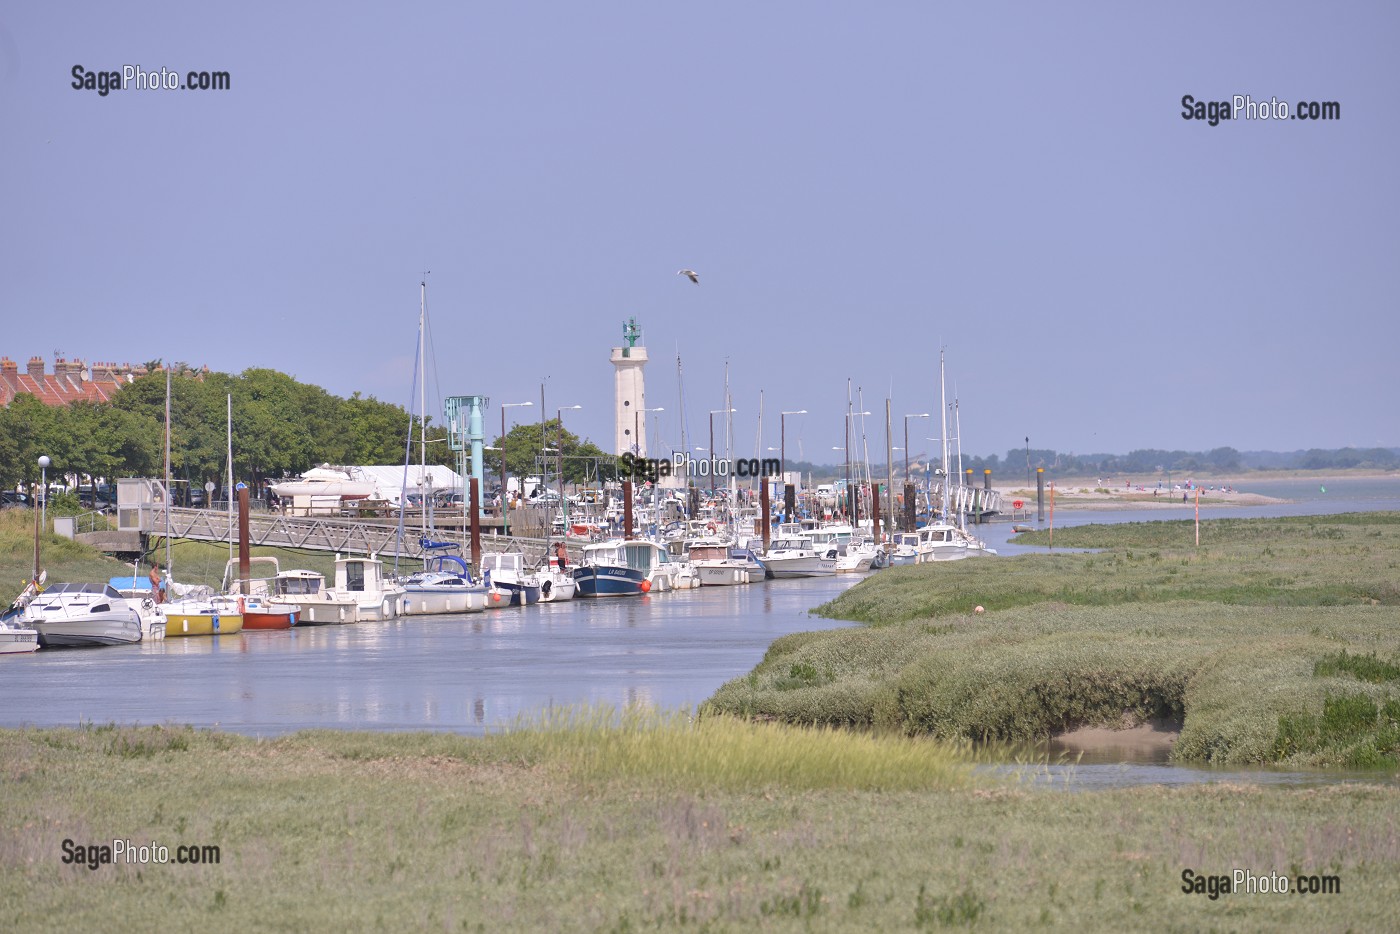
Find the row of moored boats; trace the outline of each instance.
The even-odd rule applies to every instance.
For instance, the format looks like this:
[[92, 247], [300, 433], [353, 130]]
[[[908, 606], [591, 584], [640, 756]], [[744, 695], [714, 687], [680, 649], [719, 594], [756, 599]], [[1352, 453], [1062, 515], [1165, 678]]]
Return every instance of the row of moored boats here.
[[319, 571], [281, 569], [275, 557], [252, 557], [245, 577], [234, 576], [236, 562], [228, 562], [221, 594], [206, 588], [178, 587], [180, 597], [159, 603], [149, 581], [139, 577], [115, 577], [104, 583], [31, 583], [0, 620], [0, 654], [29, 652], [38, 648], [125, 644], [170, 637], [196, 637], [313, 625], [335, 625], [425, 615], [454, 615], [589, 597], [623, 596], [755, 583], [769, 579], [823, 577], [845, 572], [859, 573], [891, 565], [944, 561], [993, 552], [957, 525], [934, 523], [882, 544], [850, 526], [809, 522], [780, 525], [765, 550], [760, 539], [739, 539], [723, 534], [660, 543], [646, 539], [614, 539], [586, 545], [579, 566], [569, 568], [564, 548], [534, 567], [521, 552], [486, 553], [477, 576], [452, 545], [424, 540], [423, 569], [396, 578], [386, 574], [383, 562], [375, 557], [337, 556], [332, 586]]

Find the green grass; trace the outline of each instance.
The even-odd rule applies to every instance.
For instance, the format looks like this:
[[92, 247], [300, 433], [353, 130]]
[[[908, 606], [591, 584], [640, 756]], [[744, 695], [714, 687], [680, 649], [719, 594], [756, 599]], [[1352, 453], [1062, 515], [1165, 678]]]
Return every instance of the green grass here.
[[[1217, 520], [1203, 524], [1203, 548], [1195, 549], [1190, 523], [1149, 523], [1078, 527], [1068, 530], [1073, 546], [1107, 549], [1096, 553], [1041, 554], [892, 569], [873, 576], [819, 609], [823, 615], [867, 622], [867, 627], [794, 635], [777, 640], [756, 670], [723, 686], [709, 701], [710, 710], [793, 723], [860, 726], [953, 740], [1033, 740], [1087, 724], [1116, 725], [1163, 717], [1185, 721], [1172, 755], [1179, 759], [1234, 764], [1283, 762], [1292, 765], [1395, 765], [1397, 753], [1383, 709], [1400, 691], [1392, 658], [1400, 660], [1400, 632], [1393, 624], [1400, 569], [1400, 514], [1370, 514], [1302, 519]], [[1363, 696], [1376, 710], [1354, 729], [1333, 729], [1323, 707], [1342, 694]]]
[[[118, 561], [87, 545], [45, 532], [40, 535], [40, 562], [50, 581], [75, 581], [104, 582], [114, 576], [131, 575], [131, 564]], [[0, 598], [6, 606], [21, 591], [32, 573], [34, 560], [33, 513], [28, 510], [0, 510]], [[229, 555], [227, 544], [172, 539], [172, 559], [176, 580], [180, 583], [219, 587]], [[282, 569], [301, 568], [321, 572], [331, 579], [334, 574], [334, 557], [332, 553], [267, 547], [253, 547], [250, 552], [256, 556], [276, 556]], [[166, 564], [164, 539], [155, 536], [151, 540], [151, 557]], [[143, 562], [143, 573], [150, 565]]]
[[[655, 717], [611, 728], [595, 715], [560, 716], [533, 731], [476, 739], [448, 735], [316, 732], [263, 741], [183, 728], [0, 730], [0, 927], [12, 931], [276, 930], [625, 931], [655, 930], [890, 931], [1053, 928], [1090, 930], [1380, 930], [1391, 926], [1400, 881], [1400, 789], [1385, 786], [1288, 789], [1222, 785], [1067, 794], [960, 777], [931, 779], [896, 791], [853, 766], [845, 780], [815, 782], [800, 766], [789, 780], [778, 762], [807, 757], [876, 756], [896, 763], [931, 744], [826, 731], [800, 731], [765, 764], [720, 767], [735, 780], [718, 782], [677, 750], [691, 745], [725, 762], [747, 762], [753, 738], [772, 743], [783, 727]], [[1344, 896], [1193, 898], [1180, 893], [1180, 871], [1227, 872], [1232, 868], [1338, 874]], [[218, 845], [220, 864], [83, 867], [61, 863], [63, 839], [90, 844], [121, 838], [141, 843]]]

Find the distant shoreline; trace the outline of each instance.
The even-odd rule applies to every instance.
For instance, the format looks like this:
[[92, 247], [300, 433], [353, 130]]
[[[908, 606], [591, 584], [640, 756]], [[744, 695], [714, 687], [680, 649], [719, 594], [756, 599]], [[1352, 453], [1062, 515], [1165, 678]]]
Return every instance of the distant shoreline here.
[[[1304, 470], [1250, 471], [1233, 474], [1184, 473], [1173, 476], [1174, 489], [1167, 488], [1165, 477], [1086, 477], [1078, 476], [1047, 478], [1045, 482], [1047, 504], [1050, 500], [1052, 482], [1055, 501], [1064, 508], [1081, 509], [1161, 509], [1193, 507], [1197, 501], [1195, 490], [1183, 490], [1177, 479], [1193, 481], [1200, 490], [1199, 502], [1202, 507], [1225, 506], [1262, 506], [1289, 503], [1291, 499], [1252, 492], [1239, 492], [1238, 485], [1277, 481], [1309, 480], [1322, 484], [1351, 479], [1400, 479], [1400, 471], [1357, 470], [1349, 471], [1332, 470], [1313, 472]], [[1037, 491], [1022, 484], [994, 484], [993, 489], [1001, 494], [1004, 511], [1008, 511], [1014, 499], [1020, 499], [1030, 508]], [[1188, 497], [1184, 505], [1181, 499], [1183, 492]]]

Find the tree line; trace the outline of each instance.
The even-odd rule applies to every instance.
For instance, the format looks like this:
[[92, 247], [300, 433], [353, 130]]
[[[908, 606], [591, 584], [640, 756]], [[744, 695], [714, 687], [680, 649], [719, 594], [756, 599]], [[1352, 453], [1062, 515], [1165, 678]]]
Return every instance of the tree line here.
[[[172, 368], [170, 403], [170, 477], [200, 490], [209, 481], [222, 491], [228, 476], [230, 401], [234, 480], [257, 485], [264, 480], [294, 476], [318, 465], [388, 465], [420, 462], [419, 433], [427, 434], [426, 462], [457, 468], [457, 454], [444, 442], [446, 426], [411, 414], [402, 406], [357, 394], [343, 398], [270, 369], [249, 369], [240, 374], [202, 373], [179, 367]], [[95, 478], [162, 477], [165, 469], [166, 379], [157, 360], [147, 375], [136, 378], [107, 402], [76, 402], [67, 406], [47, 406], [28, 394], [19, 393], [9, 407], [0, 409], [0, 488], [27, 487], [40, 479], [39, 456], [48, 455], [50, 483], [68, 474], [86, 483]], [[543, 425], [516, 425], [507, 444], [513, 463], [533, 474], [543, 435], [553, 464], [561, 438], [556, 421]], [[586, 480], [603, 451], [568, 431], [562, 432], [565, 478], [571, 482]], [[485, 464], [494, 474], [500, 456], [488, 450]], [[487, 439], [488, 445], [500, 449], [501, 438]]]

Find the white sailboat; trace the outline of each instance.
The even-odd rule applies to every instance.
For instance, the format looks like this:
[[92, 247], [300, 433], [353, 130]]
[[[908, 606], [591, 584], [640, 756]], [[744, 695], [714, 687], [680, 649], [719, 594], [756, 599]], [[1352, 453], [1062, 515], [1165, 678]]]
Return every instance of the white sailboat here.
[[971, 535], [963, 524], [950, 522], [950, 452], [949, 448], [944, 353], [940, 349], [940, 383], [942, 422], [942, 472], [940, 517], [918, 530], [917, 563], [927, 563], [996, 554], [985, 542]]

